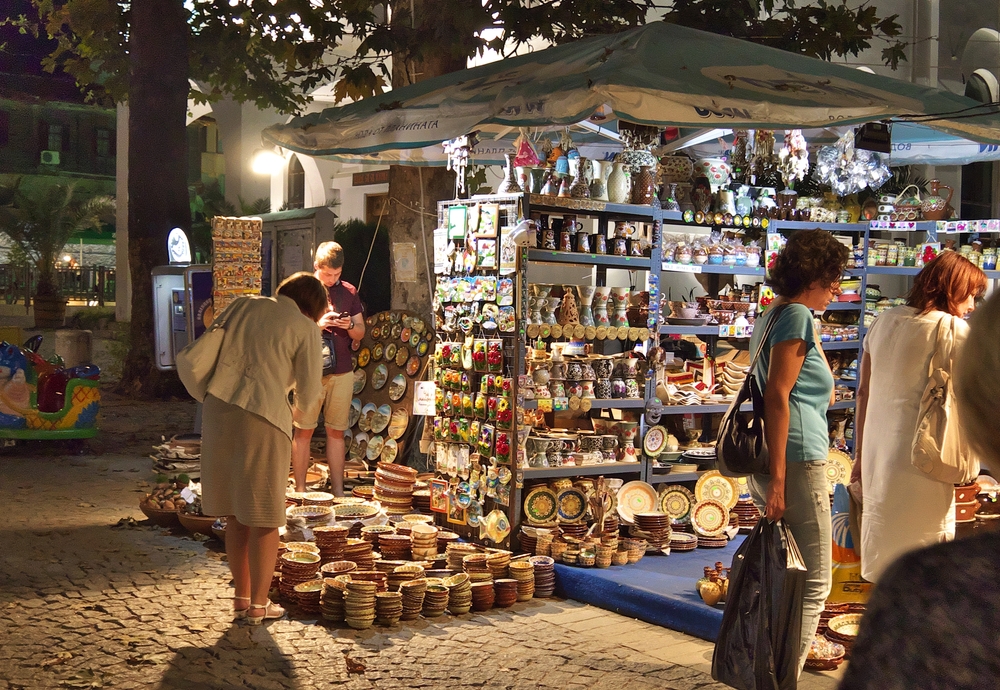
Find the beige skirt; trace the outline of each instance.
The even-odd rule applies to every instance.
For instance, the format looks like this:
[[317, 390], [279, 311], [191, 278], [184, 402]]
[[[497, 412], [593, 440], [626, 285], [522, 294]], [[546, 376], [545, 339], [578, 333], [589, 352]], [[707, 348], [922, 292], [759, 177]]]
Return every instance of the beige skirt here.
[[277, 529], [285, 524], [285, 492], [289, 475], [292, 442], [286, 434], [262, 417], [209, 395], [204, 402], [201, 463], [203, 512], [207, 515], [234, 516], [242, 525]]

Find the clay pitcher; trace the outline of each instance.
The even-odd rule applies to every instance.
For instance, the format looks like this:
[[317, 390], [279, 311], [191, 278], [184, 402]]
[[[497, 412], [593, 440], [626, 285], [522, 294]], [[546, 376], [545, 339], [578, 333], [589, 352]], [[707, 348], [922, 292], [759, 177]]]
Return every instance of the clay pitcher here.
[[[953, 189], [947, 185], [943, 184], [938, 179], [934, 179], [929, 182], [930, 190], [930, 194], [922, 199], [920, 205], [923, 218], [929, 220], [944, 220], [950, 218], [954, 211], [950, 203], [953, 195]], [[947, 198], [942, 197], [940, 193], [941, 188], [947, 190]]]
[[612, 164], [612, 169], [607, 180], [607, 192], [608, 198], [611, 203], [628, 203], [631, 189], [630, 178], [624, 167], [623, 163], [617, 161]]

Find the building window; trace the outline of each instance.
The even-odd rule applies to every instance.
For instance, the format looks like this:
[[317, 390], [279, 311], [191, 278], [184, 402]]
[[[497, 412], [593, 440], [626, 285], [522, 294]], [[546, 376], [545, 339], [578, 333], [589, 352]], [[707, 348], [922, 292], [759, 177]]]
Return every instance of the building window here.
[[110, 158], [114, 156], [114, 144], [111, 130], [99, 128], [95, 130], [95, 155], [99, 158]]
[[39, 127], [39, 141], [41, 146], [41, 150], [58, 151], [66, 152], [70, 151], [69, 131], [66, 125], [42, 122]]
[[365, 221], [369, 224], [381, 224], [383, 227], [387, 221], [386, 214], [387, 216], [389, 208], [388, 201], [388, 194], [370, 194], [365, 196]]
[[9, 142], [9, 112], [0, 109], [0, 147], [6, 146]]
[[289, 161], [287, 177], [288, 185], [288, 196], [285, 206], [289, 209], [297, 209], [304, 208], [305, 186], [305, 175], [304, 170], [297, 156], [293, 155]]

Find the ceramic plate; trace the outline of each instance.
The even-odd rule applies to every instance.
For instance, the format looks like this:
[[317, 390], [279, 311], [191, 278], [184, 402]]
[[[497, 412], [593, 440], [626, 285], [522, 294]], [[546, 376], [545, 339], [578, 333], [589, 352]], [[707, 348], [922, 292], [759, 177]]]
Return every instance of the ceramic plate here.
[[558, 516], [561, 522], [576, 522], [580, 520], [586, 512], [587, 506], [587, 500], [585, 494], [578, 489], [574, 488], [562, 490], [556, 497]]
[[354, 371], [353, 390], [353, 395], [359, 395], [364, 389], [367, 382], [367, 376], [364, 369], [358, 369]]
[[377, 410], [376, 406], [372, 403], [368, 403], [363, 406], [358, 423], [359, 429], [364, 432], [368, 432], [372, 430], [372, 426]]
[[692, 511], [692, 525], [696, 533], [702, 536], [711, 537], [722, 535], [729, 522], [729, 511], [721, 502], [709, 499], [696, 503]]
[[408, 342], [410, 346], [415, 347], [419, 344], [420, 338], [419, 334], [413, 333], [410, 337]]
[[429, 345], [428, 341], [421, 340], [417, 347], [417, 355], [421, 357], [426, 355], [429, 349]]
[[397, 351], [397, 345], [394, 343], [389, 343], [385, 349], [384, 356], [386, 361], [389, 362], [393, 361], [396, 355]]
[[655, 490], [650, 484], [640, 481], [632, 481], [623, 485], [617, 494], [617, 513], [626, 522], [630, 524], [634, 523], [634, 513], [647, 512], [656, 510], [657, 504], [657, 495]]
[[395, 362], [398, 367], [403, 367], [406, 363], [410, 355], [408, 348], [405, 346], [400, 346], [396, 354], [395, 358]]
[[853, 466], [852, 460], [849, 455], [837, 449], [829, 449], [825, 472], [830, 485], [830, 492], [833, 493], [834, 487], [838, 484], [849, 484]]
[[403, 327], [397, 323], [392, 327], [391, 332], [391, 338], [395, 339], [400, 338], [401, 333]]
[[405, 433], [408, 426], [409, 416], [406, 410], [402, 408], [396, 408], [391, 414], [388, 429], [388, 436], [393, 439], [399, 439]]
[[390, 438], [384, 442], [381, 454], [381, 462], [393, 463], [396, 458], [398, 451], [397, 442], [393, 439]]
[[711, 470], [701, 475], [697, 482], [695, 490], [695, 497], [698, 501], [715, 500], [721, 503], [729, 510], [735, 506], [739, 496], [739, 490], [734, 480], [721, 475], [717, 470]]
[[377, 343], [373, 346], [371, 354], [372, 360], [377, 362], [382, 359], [384, 352], [384, 347], [381, 343]]
[[667, 513], [673, 521], [678, 522], [687, 519], [695, 501], [693, 493], [685, 487], [680, 485], [670, 485], [665, 488], [659, 497], [659, 507], [661, 511]]
[[558, 507], [556, 494], [546, 486], [539, 486], [529, 491], [524, 501], [524, 513], [527, 517], [529, 522], [538, 523], [548, 523], [555, 519], [558, 513]]
[[704, 459], [715, 458], [716, 456], [716, 449], [713, 447], [709, 447], [705, 448], [691, 448], [684, 451], [683, 455], [690, 458]]
[[350, 347], [353, 352], [357, 352], [361, 346], [361, 341], [359, 340], [356, 341], [352, 339]]
[[349, 414], [349, 427], [353, 427], [357, 424], [361, 414], [362, 404], [358, 398], [352, 399]]
[[406, 374], [412, 377], [416, 376], [420, 368], [420, 358], [415, 355], [412, 355], [406, 364]]
[[389, 423], [392, 410], [390, 405], [386, 403], [378, 407], [377, 411], [372, 420], [372, 431], [380, 434], [385, 430]]
[[366, 456], [369, 460], [374, 461], [380, 458], [384, 444], [384, 438], [380, 435], [376, 435], [371, 437], [367, 445]]
[[648, 429], [644, 438], [643, 444], [643, 448], [647, 456], [654, 457], [659, 456], [666, 444], [667, 433], [664, 427], [657, 425]]
[[374, 340], [378, 340], [381, 336], [382, 330], [380, 326], [376, 326], [371, 329], [370, 333], [370, 337]]
[[425, 323], [419, 318], [415, 318], [412, 323], [412, 327], [413, 331], [419, 334], [423, 333], [426, 327]]
[[410, 327], [404, 327], [401, 332], [399, 336], [402, 342], [407, 343], [412, 335], [412, 331]]
[[361, 432], [354, 437], [349, 450], [349, 456], [352, 461], [358, 462], [364, 457], [367, 446], [368, 437], [368, 433]]
[[391, 401], [396, 402], [403, 398], [405, 396], [407, 388], [407, 383], [403, 374], [396, 374], [389, 383], [388, 394]]
[[388, 378], [388, 371], [386, 366], [384, 363], [380, 363], [375, 369], [372, 374], [372, 384], [375, 390], [379, 390], [385, 386]]
[[365, 347], [359, 351], [357, 356], [358, 366], [363, 367], [367, 366], [370, 360], [371, 354], [369, 348]]

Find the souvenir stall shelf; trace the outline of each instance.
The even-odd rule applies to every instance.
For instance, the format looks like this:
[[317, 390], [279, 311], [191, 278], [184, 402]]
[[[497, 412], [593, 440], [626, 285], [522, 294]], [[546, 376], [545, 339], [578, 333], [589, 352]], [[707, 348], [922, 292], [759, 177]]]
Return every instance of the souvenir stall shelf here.
[[212, 218], [213, 260], [212, 264], [213, 282], [213, 307], [215, 314], [219, 313], [234, 300], [240, 296], [260, 294], [262, 285], [261, 249], [263, 221], [258, 218], [247, 219], [217, 216]]

